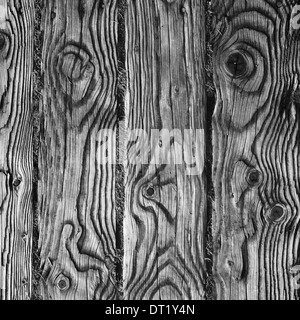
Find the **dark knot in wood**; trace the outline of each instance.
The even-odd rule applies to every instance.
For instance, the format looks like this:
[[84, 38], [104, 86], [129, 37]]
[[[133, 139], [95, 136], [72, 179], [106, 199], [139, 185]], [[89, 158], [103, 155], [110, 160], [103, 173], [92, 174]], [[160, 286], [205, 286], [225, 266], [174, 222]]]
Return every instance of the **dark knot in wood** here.
[[54, 20], [56, 17], [56, 13], [53, 11], [52, 11], [50, 16], [51, 20]]
[[17, 178], [13, 181], [13, 185], [16, 189], [19, 185], [20, 187], [20, 185], [22, 181], [22, 179], [21, 178]]
[[4, 30], [0, 30], [0, 55], [2, 58], [6, 58], [10, 44], [10, 37], [8, 33]]
[[68, 96], [73, 102], [77, 103], [86, 101], [90, 96], [93, 91], [95, 84], [95, 66], [92, 60], [91, 54], [85, 46], [74, 43], [68, 43], [58, 54], [58, 58], [55, 60], [53, 65], [55, 77], [60, 85], [62, 93]]
[[236, 77], [240, 77], [244, 76], [248, 73], [249, 67], [248, 62], [245, 56], [245, 55], [240, 52], [234, 52], [228, 56], [226, 63], [226, 67], [231, 76]]
[[58, 277], [57, 282], [57, 286], [61, 291], [65, 291], [69, 289], [70, 287], [70, 282], [69, 278], [68, 278], [62, 274]]
[[249, 171], [247, 175], [247, 180], [248, 184], [252, 187], [258, 186], [261, 182], [261, 174], [258, 170], [254, 169], [253, 169]]
[[284, 218], [285, 214], [285, 210], [283, 206], [278, 204], [272, 207], [270, 214], [270, 219], [271, 221], [276, 223], [281, 221]]
[[145, 187], [143, 191], [143, 193], [144, 197], [148, 198], [152, 198], [154, 197], [156, 193], [155, 188], [153, 185], [149, 185]]
[[147, 196], [152, 197], [154, 196], [155, 192], [154, 188], [150, 187], [147, 189]]

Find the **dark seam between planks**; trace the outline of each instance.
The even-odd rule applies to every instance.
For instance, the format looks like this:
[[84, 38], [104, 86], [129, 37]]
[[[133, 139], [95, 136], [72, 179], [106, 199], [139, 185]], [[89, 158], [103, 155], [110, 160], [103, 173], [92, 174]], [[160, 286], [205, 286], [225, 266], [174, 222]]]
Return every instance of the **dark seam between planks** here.
[[121, 0], [117, 2], [118, 10], [118, 49], [117, 53], [118, 63], [118, 73], [117, 96], [117, 146], [116, 150], [117, 154], [116, 157], [117, 161], [116, 170], [116, 190], [115, 188], [116, 214], [117, 221], [116, 228], [116, 251], [117, 249], [116, 270], [117, 300], [123, 300], [123, 261], [124, 251], [123, 228], [123, 222], [125, 207], [125, 170], [122, 158], [120, 152], [121, 141], [120, 138], [120, 123], [125, 120], [125, 103], [124, 98], [126, 87], [127, 79], [125, 67], [126, 54], [125, 49], [126, 38], [125, 21], [125, 14], [128, 5], [127, 0]]
[[34, 42], [34, 48], [33, 71], [34, 77], [33, 100], [33, 124], [33, 168], [32, 195], [33, 225], [33, 232], [32, 263], [32, 293], [31, 300], [42, 300], [38, 293], [38, 288], [41, 278], [40, 259], [38, 243], [39, 239], [39, 225], [38, 227], [39, 215], [38, 190], [39, 168], [39, 159], [40, 137], [40, 126], [41, 122], [39, 110], [41, 92], [44, 86], [41, 67], [43, 40], [43, 33], [41, 29], [42, 9], [44, 4], [43, 0], [35, 0], [34, 4], [35, 8]]
[[207, 102], [206, 100], [205, 135], [206, 145], [205, 168], [206, 178], [207, 200], [207, 214], [205, 246], [205, 263], [207, 275], [205, 285], [205, 300], [216, 300], [215, 285], [213, 271], [213, 241], [212, 228], [213, 224], [212, 220], [213, 214], [213, 204], [215, 195], [214, 190], [212, 174], [213, 158], [212, 129], [212, 119], [216, 102], [216, 93], [213, 81], [213, 74], [211, 36], [212, 35], [211, 24], [212, 15], [211, 8], [211, 1], [206, 1], [206, 35], [206, 80], [206, 94]]

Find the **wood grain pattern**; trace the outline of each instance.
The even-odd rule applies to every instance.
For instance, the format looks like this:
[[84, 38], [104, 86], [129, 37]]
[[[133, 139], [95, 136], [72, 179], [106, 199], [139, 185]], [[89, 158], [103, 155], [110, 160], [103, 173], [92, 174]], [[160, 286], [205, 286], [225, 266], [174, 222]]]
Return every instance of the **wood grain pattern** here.
[[216, 198], [214, 220], [214, 267], [216, 279], [218, 299], [285, 299], [290, 300], [299, 299], [299, 292], [295, 286], [295, 266], [300, 264], [300, 235], [299, 231], [300, 207], [299, 195], [300, 189], [299, 110], [299, 34], [290, 27], [290, 18], [294, 1], [241, 1], [226, 0], [213, 2], [214, 24], [214, 70], [217, 93], [217, 101], [213, 126], [214, 142], [214, 179]]
[[[296, 0], [63, 0], [0, 0], [0, 300], [24, 300], [40, 298], [47, 300], [178, 300], [200, 300], [210, 298], [221, 300], [300, 300], [300, 23]], [[211, 120], [214, 89], [210, 88], [210, 62], [213, 66], [216, 103]], [[108, 144], [98, 132], [111, 129], [116, 133]], [[101, 162], [109, 154], [122, 162], [114, 164]], [[210, 53], [207, 32], [212, 30], [212, 61], [208, 61]], [[185, 162], [175, 164], [182, 156]], [[213, 280], [217, 286], [214, 298]], [[210, 218], [212, 213], [212, 244]], [[210, 270], [213, 256], [213, 275]], [[212, 21], [205, 18], [212, 13]]]
[[1, 12], [0, 19], [0, 71], [1, 75], [0, 84], [1, 109], [0, 128], [0, 145], [1, 149], [0, 162], [0, 175], [1, 179], [0, 198], [0, 223], [1, 227], [0, 238], [1, 263], [0, 278], [1, 299], [29, 299], [31, 290], [31, 220], [32, 216], [31, 203], [31, 143], [29, 138], [31, 134], [30, 118], [31, 112], [30, 108], [32, 88], [31, 78], [32, 65], [30, 59], [32, 55], [32, 40], [34, 14], [31, 2], [0, 1]]
[[34, 14], [33, 1], [10, 1], [0, 0], [0, 7], [0, 285], [0, 300], [26, 300], [30, 298], [31, 290], [32, 213], [31, 201], [32, 183], [32, 163], [31, 156], [32, 146], [30, 137], [32, 133], [31, 124], [32, 78], [32, 62]]
[[114, 198], [115, 192], [115, 175], [113, 166], [101, 164], [98, 157], [99, 149], [98, 132], [102, 129], [115, 129], [117, 121], [116, 110], [117, 105], [116, 98], [117, 76], [118, 65], [116, 53], [117, 39], [117, 12], [115, 0], [98, 1], [94, 0], [53, 0], [45, 2], [44, 19], [44, 35], [43, 66], [45, 84], [43, 99], [41, 121], [41, 146], [39, 196], [40, 212], [40, 251], [43, 273], [39, 288], [43, 299], [69, 299], [73, 300], [86, 299], [112, 299], [116, 297], [115, 275], [116, 253], [116, 219]]
[[[175, 299], [204, 299], [204, 284], [206, 280], [205, 253], [206, 211], [207, 202], [205, 173], [201, 171], [198, 176], [188, 176], [186, 165], [175, 165], [131, 164], [138, 154], [140, 140], [136, 140], [134, 133], [128, 132], [127, 141], [126, 196], [124, 227], [124, 299], [140, 300]], [[206, 114], [205, 81], [205, 14], [204, 1], [192, 0], [183, 1], [149, 0], [141, 1], [129, 0], [126, 18], [126, 68], [128, 75], [128, 88], [126, 98], [126, 130], [144, 129], [150, 138], [143, 143], [148, 143], [153, 137], [151, 129], [168, 130], [178, 129], [180, 134], [185, 129], [203, 129]], [[199, 141], [197, 160], [203, 163], [205, 156], [205, 141]], [[166, 152], [168, 142], [161, 137], [161, 152]], [[176, 156], [173, 142], [171, 149], [172, 158]], [[151, 162], [154, 156], [147, 153], [146, 158]], [[179, 154], [184, 152], [182, 144]]]

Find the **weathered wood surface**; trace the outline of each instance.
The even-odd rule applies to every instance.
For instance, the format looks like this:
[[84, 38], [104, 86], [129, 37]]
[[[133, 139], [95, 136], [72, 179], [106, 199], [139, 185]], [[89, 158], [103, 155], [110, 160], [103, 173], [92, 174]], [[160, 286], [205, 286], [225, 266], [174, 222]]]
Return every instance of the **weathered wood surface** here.
[[[127, 139], [128, 160], [126, 170], [126, 195], [124, 226], [124, 298], [135, 300], [146, 299], [204, 299], [205, 293], [204, 288], [206, 279], [205, 258], [206, 212], [207, 199], [205, 174], [202, 169], [199, 175], [189, 176], [187, 165], [161, 164], [152, 164], [156, 153], [146, 154], [145, 165], [132, 164], [141, 149], [153, 138], [152, 129], [172, 131], [177, 128], [182, 135], [185, 129], [204, 129], [206, 112], [205, 83], [205, 2], [197, 0], [181, 1], [150, 0], [142, 1], [129, 0], [126, 18], [126, 68], [128, 76], [128, 85], [126, 99], [126, 130], [145, 130], [150, 140], [137, 139], [136, 133], [128, 134]], [[201, 140], [197, 148], [199, 165], [204, 162], [205, 152], [205, 141]], [[162, 154], [168, 151], [170, 140], [160, 134], [161, 144], [159, 148]], [[176, 158], [175, 146], [177, 138], [170, 148], [171, 157]], [[184, 152], [184, 145], [179, 143], [179, 154]], [[140, 157], [145, 155], [142, 150]]]
[[99, 1], [95, 0], [53, 0], [45, 2], [43, 29], [44, 33], [43, 59], [44, 85], [41, 119], [41, 135], [39, 196], [40, 214], [40, 253], [42, 272], [40, 284], [40, 293], [43, 299], [116, 299], [115, 273], [116, 247], [116, 221], [114, 197], [115, 187], [115, 177], [113, 165], [101, 165], [98, 155], [99, 150], [98, 133], [100, 129], [115, 128], [117, 121], [116, 117], [117, 57], [117, 15], [116, 0]]
[[30, 137], [32, 133], [31, 124], [32, 74], [32, 65], [34, 18], [33, 0], [10, 1], [0, 0], [0, 7], [0, 300], [25, 299], [31, 299], [31, 289], [32, 217], [31, 195], [32, 189], [32, 145]]
[[299, 144], [299, 65], [299, 33], [292, 29], [290, 18], [294, 1], [215, 1], [213, 3], [214, 25], [214, 70], [217, 93], [217, 100], [213, 123], [214, 181], [216, 198], [214, 220], [214, 268], [218, 299], [299, 299], [295, 285], [295, 266], [300, 265], [299, 245], [300, 235], [299, 231], [300, 205], [299, 198], [300, 184], [299, 165], [300, 161]]
[[[224, 1], [186, 0], [0, 0], [0, 300], [44, 299], [48, 300], [113, 299], [138, 300], [163, 299], [240, 299], [299, 300], [300, 258], [300, 171], [299, 133], [300, 107], [300, 21], [294, 20], [296, 0]], [[210, 63], [213, 67], [216, 104], [212, 106], [210, 83]], [[107, 141], [98, 133], [103, 129], [115, 130], [117, 134]], [[102, 163], [108, 154], [123, 162], [117, 165]], [[192, 130], [194, 141], [186, 138], [184, 129]], [[185, 161], [180, 165], [167, 160], [178, 162], [182, 155]]]

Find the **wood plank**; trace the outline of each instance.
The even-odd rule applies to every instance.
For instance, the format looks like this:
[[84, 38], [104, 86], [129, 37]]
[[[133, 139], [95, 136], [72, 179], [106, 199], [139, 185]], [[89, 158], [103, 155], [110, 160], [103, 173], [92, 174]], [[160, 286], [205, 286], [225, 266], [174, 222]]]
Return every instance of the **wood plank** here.
[[299, 195], [300, 189], [299, 114], [299, 51], [299, 33], [291, 29], [291, 12], [295, 1], [240, 1], [226, 0], [221, 2], [213, 0], [214, 24], [214, 72], [217, 91], [217, 100], [213, 123], [214, 147], [214, 179], [216, 198], [214, 220], [214, 266], [218, 299], [283, 299], [292, 300], [300, 297], [295, 283], [296, 270], [300, 263], [299, 246], [300, 235], [299, 231], [300, 207]]
[[33, 1], [19, 0], [21, 1], [0, 0], [0, 7], [0, 143], [0, 279], [0, 300], [25, 300], [30, 299], [31, 291], [32, 213], [31, 199], [32, 185], [32, 162], [31, 158], [32, 146], [30, 138], [32, 134], [31, 119], [32, 83], [32, 69], [34, 14]]
[[116, 245], [116, 218], [114, 198], [115, 188], [115, 178], [114, 167], [110, 165], [102, 165], [98, 156], [99, 150], [98, 132], [103, 129], [115, 129], [117, 121], [116, 111], [117, 105], [116, 96], [118, 63], [117, 62], [117, 0], [100, 1], [96, 0], [52, 0], [45, 2], [43, 29], [44, 33], [43, 68], [45, 84], [44, 88], [41, 121], [41, 142], [39, 195], [40, 211], [40, 251], [42, 271], [40, 286], [40, 293], [43, 299], [69, 299], [73, 300], [110, 299], [116, 298], [117, 291], [115, 281]]
[[[124, 231], [124, 298], [133, 300], [172, 299], [204, 299], [204, 287], [206, 279], [205, 256], [206, 210], [207, 202], [205, 174], [202, 169], [205, 158], [205, 144], [203, 132], [206, 113], [205, 82], [205, 12], [204, 1], [195, 0], [179, 1], [153, 0], [139, 1], [129, 0], [126, 18], [126, 69], [128, 73], [128, 88], [126, 98], [126, 120], [122, 136], [127, 147], [126, 185]], [[149, 155], [147, 150], [141, 150], [139, 144], [146, 145], [156, 136], [151, 129], [171, 131], [178, 128], [180, 136], [185, 129], [200, 130], [200, 137], [196, 156], [200, 170], [198, 175], [189, 175], [187, 165], [166, 164], [162, 161], [156, 165], [150, 162], [154, 160], [156, 154]], [[176, 139], [177, 143], [173, 143], [170, 152], [174, 159], [184, 153], [184, 145]], [[141, 129], [146, 131], [145, 142], [137, 138], [132, 130]], [[168, 150], [168, 141], [161, 137], [160, 156]], [[139, 152], [146, 157], [145, 165], [137, 160]], [[175, 152], [175, 144], [180, 149]]]

